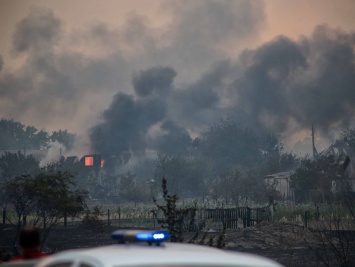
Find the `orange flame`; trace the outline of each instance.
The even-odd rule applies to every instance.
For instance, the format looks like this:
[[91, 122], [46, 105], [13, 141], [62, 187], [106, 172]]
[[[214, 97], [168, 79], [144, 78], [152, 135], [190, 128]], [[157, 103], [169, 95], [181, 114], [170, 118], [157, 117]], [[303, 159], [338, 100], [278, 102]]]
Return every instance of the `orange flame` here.
[[92, 157], [85, 157], [85, 166], [93, 166], [94, 164], [94, 158]]

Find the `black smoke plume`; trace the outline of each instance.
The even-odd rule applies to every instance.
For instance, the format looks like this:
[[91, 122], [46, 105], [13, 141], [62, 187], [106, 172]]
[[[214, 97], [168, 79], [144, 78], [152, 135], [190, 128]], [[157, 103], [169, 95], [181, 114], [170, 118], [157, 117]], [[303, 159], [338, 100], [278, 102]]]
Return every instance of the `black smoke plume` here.
[[133, 77], [132, 83], [135, 91], [139, 97], [135, 97], [121, 92], [115, 95], [111, 105], [103, 114], [103, 122], [93, 128], [90, 135], [91, 141], [94, 151], [102, 154], [107, 161], [108, 167], [112, 168], [116, 165], [121, 165], [127, 163], [133, 155], [137, 156], [144, 155], [147, 145], [146, 140], [149, 129], [165, 118], [167, 109], [165, 101], [161, 96], [170, 90], [176, 73], [172, 68], [164, 67], [156, 67], [141, 72]]
[[134, 75], [133, 80], [133, 85], [135, 92], [138, 96], [144, 97], [153, 93], [154, 91], [158, 95], [162, 96], [162, 95], [166, 96], [169, 92], [172, 86], [172, 82], [176, 75], [176, 71], [170, 67], [154, 67], [147, 70], [142, 71], [138, 74]]

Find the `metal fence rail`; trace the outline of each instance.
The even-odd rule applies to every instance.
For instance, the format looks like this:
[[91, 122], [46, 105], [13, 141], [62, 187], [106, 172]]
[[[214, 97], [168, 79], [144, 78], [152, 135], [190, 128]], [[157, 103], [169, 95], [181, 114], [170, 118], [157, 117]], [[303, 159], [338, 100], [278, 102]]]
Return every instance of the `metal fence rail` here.
[[[206, 225], [206, 222], [210, 222], [223, 223], [227, 229], [235, 229], [243, 227], [243, 228], [251, 226], [270, 219], [268, 206], [261, 208], [251, 208], [247, 207], [206, 209], [205, 208], [196, 210], [196, 213], [188, 213], [182, 224], [182, 229], [186, 231], [192, 231], [198, 229]], [[118, 228], [127, 227], [160, 228], [158, 220], [163, 218], [163, 214], [157, 211], [155, 215], [151, 212], [139, 217], [129, 217], [120, 213], [112, 213], [109, 208], [106, 214], [102, 215], [99, 219], [102, 223], [111, 226], [117, 226]], [[68, 219], [65, 215], [58, 226], [61, 227], [76, 227], [82, 224], [83, 220], [79, 219]], [[6, 221], [6, 212], [3, 212], [3, 225]], [[21, 222], [23, 226], [26, 224], [26, 219], [25, 215]], [[178, 209], [178, 213], [182, 211]]]

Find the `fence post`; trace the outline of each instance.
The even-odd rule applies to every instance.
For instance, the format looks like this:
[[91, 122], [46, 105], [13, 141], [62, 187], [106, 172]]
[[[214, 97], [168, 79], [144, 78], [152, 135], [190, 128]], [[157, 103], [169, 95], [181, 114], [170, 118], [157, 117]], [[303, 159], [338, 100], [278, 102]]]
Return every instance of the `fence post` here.
[[316, 207], [315, 219], [318, 221], [320, 217], [319, 207], [317, 204]]
[[251, 226], [251, 208], [247, 207], [247, 227]]
[[6, 220], [6, 210], [4, 207], [3, 212], [3, 224], [5, 224]]
[[67, 228], [67, 214], [65, 211], [64, 216], [64, 227]]
[[107, 225], [110, 226], [110, 209], [108, 209], [107, 212]]
[[304, 223], [304, 227], [307, 228], [308, 228], [308, 216], [309, 212], [307, 211], [305, 211]]
[[153, 210], [151, 211], [153, 223], [153, 227], [155, 230], [155, 218]]
[[274, 219], [274, 199], [272, 195], [270, 195], [269, 198], [269, 207], [270, 217], [270, 221], [273, 221]]
[[118, 222], [120, 228], [121, 226], [121, 214], [120, 207], [118, 207]]

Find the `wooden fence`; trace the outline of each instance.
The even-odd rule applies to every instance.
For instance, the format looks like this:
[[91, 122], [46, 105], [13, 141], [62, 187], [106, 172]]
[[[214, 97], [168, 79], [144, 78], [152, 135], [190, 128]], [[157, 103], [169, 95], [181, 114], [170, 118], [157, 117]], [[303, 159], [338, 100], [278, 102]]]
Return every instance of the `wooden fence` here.
[[[261, 208], [254, 208], [244, 207], [216, 209], [199, 209], [195, 212], [187, 212], [181, 226], [184, 230], [189, 231], [203, 228], [206, 224], [209, 221], [226, 224], [225, 225], [227, 229], [233, 229], [249, 227], [259, 223], [262, 221], [266, 221], [271, 219], [268, 206]], [[156, 217], [151, 213], [139, 218], [133, 218], [121, 217], [121, 213], [119, 211], [118, 216], [113, 217], [109, 208], [106, 215], [101, 218], [102, 221], [106, 221], [107, 225], [116, 226], [120, 228], [125, 227], [135, 227], [154, 228], [159, 227]], [[64, 215], [62, 227], [73, 227], [81, 224], [81, 221], [68, 220]], [[3, 214], [3, 224], [5, 224], [6, 213], [4, 209]], [[21, 224], [26, 225], [26, 218], [25, 215]], [[158, 218], [162, 218], [163, 214], [157, 213]], [[183, 211], [181, 210], [177, 212]]]
[[243, 228], [247, 227], [252, 226], [266, 220], [270, 220], [269, 207], [266, 207], [261, 208], [257, 208], [241, 207], [230, 209], [207, 209], [203, 210], [203, 219], [206, 220], [213, 220], [213, 221], [225, 223], [227, 229], [238, 229], [238, 221], [242, 221]]

